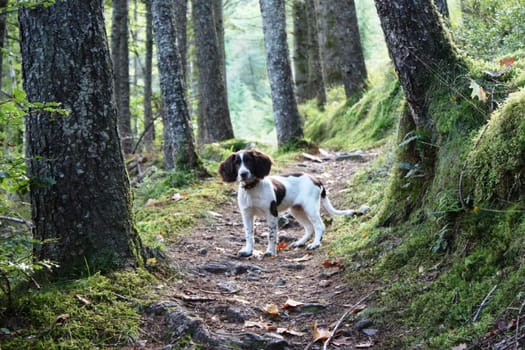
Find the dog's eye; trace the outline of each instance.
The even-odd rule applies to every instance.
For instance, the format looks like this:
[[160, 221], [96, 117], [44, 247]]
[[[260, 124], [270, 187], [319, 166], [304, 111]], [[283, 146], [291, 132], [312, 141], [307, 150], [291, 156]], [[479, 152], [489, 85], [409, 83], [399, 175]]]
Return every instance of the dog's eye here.
[[236, 155], [234, 163], [237, 165], [241, 163], [241, 159], [238, 155], [237, 157]]

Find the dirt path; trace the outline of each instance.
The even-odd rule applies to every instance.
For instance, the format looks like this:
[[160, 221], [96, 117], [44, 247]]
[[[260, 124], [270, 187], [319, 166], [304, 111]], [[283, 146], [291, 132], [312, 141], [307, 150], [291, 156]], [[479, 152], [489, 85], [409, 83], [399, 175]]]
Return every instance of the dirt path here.
[[[169, 259], [176, 264], [182, 279], [170, 283], [165, 301], [153, 305], [147, 310], [150, 326], [157, 323], [157, 328], [148, 330], [157, 334], [156, 341], [160, 348], [183, 338], [188, 341], [187, 349], [192, 349], [198, 343], [209, 349], [227, 349], [231, 348], [254, 349], [323, 349], [323, 342], [312, 342], [316, 336], [326, 338], [346, 312], [351, 311], [354, 306], [368, 291], [354, 290], [345, 280], [344, 266], [335, 258], [326, 256], [323, 249], [308, 252], [305, 248], [292, 249], [284, 247], [286, 243], [290, 243], [302, 235], [302, 228], [289, 216], [280, 230], [281, 241], [285, 242], [275, 258], [262, 258], [262, 252], [265, 248], [267, 228], [262, 220], [256, 219], [256, 252], [251, 258], [238, 258], [235, 253], [243, 246], [243, 229], [235, 195], [236, 186], [231, 186], [232, 197], [220, 207], [220, 211], [211, 214], [212, 220], [203, 221], [191, 234], [169, 248]], [[335, 155], [328, 155], [320, 162], [306, 159], [287, 168], [284, 172], [308, 172], [321, 177], [335, 206], [340, 207], [338, 199], [349, 177], [358, 169], [374, 158], [375, 153], [370, 151], [342, 160], [335, 160]], [[337, 336], [330, 340], [329, 349], [373, 348], [376, 329], [365, 319], [357, 320], [353, 314], [337, 326]], [[326, 240], [330, 240], [330, 226], [327, 226]], [[355, 203], [356, 210], [362, 203]], [[343, 217], [335, 220], [348, 220]]]

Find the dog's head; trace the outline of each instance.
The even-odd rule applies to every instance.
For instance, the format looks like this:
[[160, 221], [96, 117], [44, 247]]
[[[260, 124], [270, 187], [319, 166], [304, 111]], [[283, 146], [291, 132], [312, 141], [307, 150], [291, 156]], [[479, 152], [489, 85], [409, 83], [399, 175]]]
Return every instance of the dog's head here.
[[224, 161], [219, 165], [219, 172], [224, 182], [231, 182], [238, 181], [246, 183], [251, 183], [263, 178], [269, 174], [272, 164], [271, 158], [267, 155], [261, 152], [254, 150], [246, 150], [233, 153]]

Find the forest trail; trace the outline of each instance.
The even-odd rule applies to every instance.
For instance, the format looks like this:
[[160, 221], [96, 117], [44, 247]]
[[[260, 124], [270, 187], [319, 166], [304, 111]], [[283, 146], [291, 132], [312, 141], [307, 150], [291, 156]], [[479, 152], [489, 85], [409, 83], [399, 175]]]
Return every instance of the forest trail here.
[[[244, 243], [243, 227], [236, 201], [236, 185], [231, 187], [231, 196], [217, 211], [201, 221], [191, 234], [181, 238], [179, 242], [168, 247], [168, 258], [174, 265], [180, 277], [162, 288], [163, 301], [153, 304], [146, 311], [142, 332], [150, 335], [144, 349], [162, 348], [184, 338], [188, 345], [182, 348], [193, 349], [197, 343], [208, 349], [323, 349], [323, 342], [314, 338], [326, 339], [332, 330], [338, 330], [326, 348], [333, 349], [373, 348], [380, 334], [371, 320], [359, 319], [356, 314], [373, 300], [372, 285], [369, 290], [355, 290], [349, 282], [345, 266], [335, 257], [329, 257], [325, 248], [311, 251], [301, 248], [292, 249], [285, 246], [303, 235], [302, 227], [290, 216], [286, 216], [279, 231], [281, 248], [275, 258], [262, 258], [266, 243], [267, 225], [261, 218], [256, 220], [256, 253], [250, 258], [240, 258], [236, 254]], [[305, 159], [287, 167], [281, 173], [305, 172], [317, 175], [323, 180], [334, 206], [341, 208], [338, 198], [352, 174], [367, 164], [377, 155], [376, 151], [366, 151], [336, 160], [336, 154], [317, 155], [318, 159]], [[324, 241], [331, 241], [331, 227], [328, 223]], [[340, 217], [333, 220], [366, 220], [362, 217], [349, 219]], [[353, 209], [358, 209], [363, 203], [354, 203]]]

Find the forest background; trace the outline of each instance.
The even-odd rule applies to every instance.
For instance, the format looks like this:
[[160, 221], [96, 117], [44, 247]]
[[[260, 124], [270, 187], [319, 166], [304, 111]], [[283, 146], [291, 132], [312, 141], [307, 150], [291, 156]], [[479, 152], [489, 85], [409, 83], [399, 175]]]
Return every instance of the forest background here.
[[[399, 111], [404, 108], [375, 7], [370, 0], [355, 1], [368, 74], [367, 92], [355, 99], [345, 99], [343, 88], [337, 85], [328, 91], [328, 103], [320, 107], [314, 100], [299, 106], [305, 120], [305, 137], [323, 146], [345, 150], [358, 148], [385, 147], [385, 157], [376, 165], [381, 171], [371, 171], [358, 177], [350, 186], [365, 188], [366, 177], [377, 177], [378, 173], [402, 171], [403, 184], [396, 184], [403, 189], [414, 183], [424, 189], [421, 201], [411, 207], [401, 199], [413, 195], [408, 192], [395, 193], [395, 180], [388, 198], [379, 196], [370, 200], [380, 212], [367, 228], [361, 228], [368, 242], [346, 242], [339, 253], [350, 257], [349, 260], [381, 260], [379, 270], [386, 275], [398, 269], [407, 280], [413, 271], [403, 270], [431, 251], [433, 254], [425, 264], [432, 265], [442, 276], [429, 293], [416, 299], [420, 285], [408, 287], [400, 283], [382, 301], [385, 307], [392, 306], [396, 293], [409, 302], [406, 313], [424, 314], [426, 330], [414, 336], [428, 339], [432, 346], [451, 346], [466, 339], [470, 341], [490, 330], [498, 318], [514, 312], [514, 328], [517, 335], [524, 305], [523, 274], [523, 242], [524, 242], [523, 195], [523, 139], [510, 131], [523, 130], [523, 47], [524, 3], [521, 1], [449, 1], [450, 19], [445, 22], [462, 54], [473, 58], [468, 88], [443, 98], [443, 104], [455, 105], [456, 99], [468, 99], [474, 112], [482, 110], [487, 120], [493, 111], [499, 111], [499, 118], [513, 121], [487, 130], [470, 126], [471, 121], [456, 126], [452, 116], [438, 126], [446, 130], [447, 140], [440, 140], [447, 156], [439, 159], [433, 184], [418, 183], [418, 177], [426, 177], [418, 162], [394, 161], [399, 149], [423, 140], [421, 134], [396, 135], [396, 127], [403, 113]], [[0, 117], [3, 150], [0, 180], [3, 188], [0, 212], [3, 217], [0, 271], [2, 275], [2, 297], [6, 305], [1, 311], [6, 321], [14, 310], [25, 314], [29, 305], [22, 296], [27, 285], [41, 287], [33, 277], [35, 271], [54, 267], [51, 260], [32, 264], [31, 247], [38, 242], [29, 237], [27, 228], [31, 226], [27, 199], [30, 184], [23, 153], [24, 118], [29, 108], [21, 83], [21, 58], [16, 5], [7, 12], [7, 30], [3, 49], [2, 92], [4, 97]], [[217, 163], [227, 152], [241, 144], [255, 143], [272, 151], [277, 142], [258, 1], [223, 1], [228, 103], [235, 136], [246, 140], [222, 145], [220, 151], [200, 150], [206, 165], [213, 172]], [[129, 1], [129, 24], [131, 139], [134, 147], [142, 137], [147, 125], [144, 120], [145, 5], [141, 1]], [[141, 207], [141, 200], [167, 191], [167, 187], [179, 188], [195, 182], [195, 174], [185, 172], [164, 173], [161, 180], [147, 177], [136, 190], [138, 227], [141, 234], [152, 229]], [[153, 147], [140, 155], [161, 166], [162, 129], [158, 70], [153, 63], [153, 115], [157, 132]], [[465, 184], [476, 200], [457, 198], [457, 177], [487, 166], [497, 167], [484, 157], [505, 158], [505, 168], [499, 173], [479, 173], [482, 184]], [[190, 111], [199, 111], [195, 69], [196, 52], [189, 32], [188, 97]], [[355, 109], [373, 109], [374, 103], [368, 100], [392, 99], [391, 105], [378, 107], [391, 114], [378, 128], [370, 128], [369, 119]], [[494, 299], [481, 322], [467, 323], [464, 316], [476, 310], [475, 301], [491, 296], [495, 284]], [[469, 310], [456, 306], [447, 312], [424, 310], [424, 305], [459, 298], [470, 303]], [[66, 112], [53, 103], [31, 106], [59, 114]], [[459, 152], [479, 168], [465, 168], [453, 155]], [[8, 321], [0, 331], [9, 339], [18, 336]], [[105, 4], [107, 34], [111, 33], [111, 2]], [[457, 137], [455, 127], [469, 125], [468, 135]], [[144, 245], [159, 248], [155, 238], [144, 236]], [[140, 167], [137, 155], [127, 157], [128, 166]], [[430, 330], [443, 324], [451, 324], [457, 330]], [[417, 328], [417, 322], [407, 316], [407, 328]], [[56, 316], [41, 315], [47, 322], [58, 322]], [[362, 140], [350, 132], [356, 129], [364, 136]], [[289, 17], [287, 32], [293, 34], [292, 21]], [[45, 321], [35, 321], [35, 328], [44, 327]], [[287, 14], [292, 12], [292, 1], [287, 2]], [[361, 199], [359, 194], [347, 199], [353, 202]], [[86, 264], [87, 275], [97, 274]], [[509, 95], [513, 94], [507, 109], [503, 109]], [[293, 47], [293, 35], [288, 35], [289, 47]], [[430, 235], [417, 235], [423, 227]], [[379, 251], [373, 246], [379, 242], [383, 250]], [[392, 243], [403, 237], [403, 244]], [[365, 131], [380, 131], [372, 136]], [[461, 147], [455, 143], [468, 141]]]

